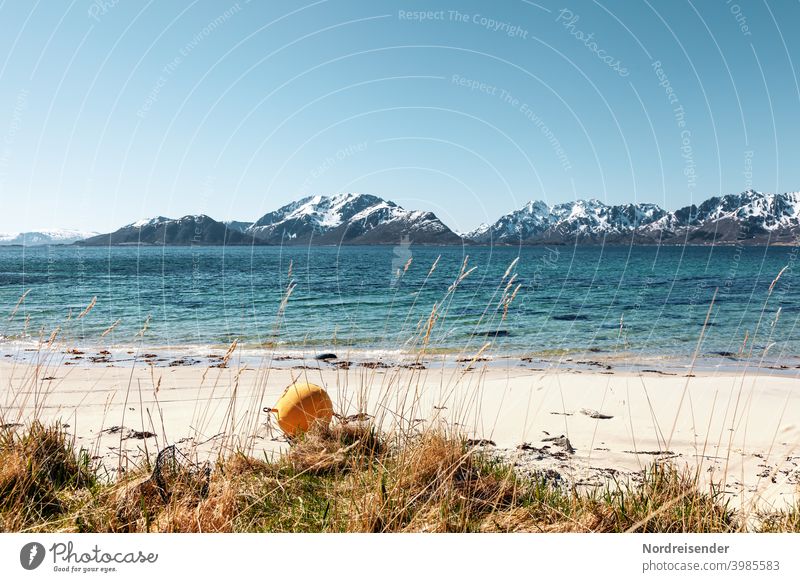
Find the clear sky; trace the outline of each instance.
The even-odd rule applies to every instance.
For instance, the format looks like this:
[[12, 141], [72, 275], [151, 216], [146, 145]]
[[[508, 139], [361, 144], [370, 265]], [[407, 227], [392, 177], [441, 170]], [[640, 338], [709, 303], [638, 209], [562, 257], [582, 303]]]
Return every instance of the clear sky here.
[[58, 227], [108, 231], [146, 216], [206, 213], [217, 219], [251, 220], [302, 195], [352, 191], [375, 193], [409, 208], [432, 210], [455, 230], [467, 230], [537, 198], [553, 204], [590, 196], [610, 203], [653, 202], [672, 209], [722, 193], [739, 192], [749, 187], [774, 192], [800, 190], [800, 90], [795, 66], [800, 66], [800, 3], [743, 1], [482, 1], [187, 1], [79, 0], [60, 2], [5, 0], [0, 9], [0, 233]]

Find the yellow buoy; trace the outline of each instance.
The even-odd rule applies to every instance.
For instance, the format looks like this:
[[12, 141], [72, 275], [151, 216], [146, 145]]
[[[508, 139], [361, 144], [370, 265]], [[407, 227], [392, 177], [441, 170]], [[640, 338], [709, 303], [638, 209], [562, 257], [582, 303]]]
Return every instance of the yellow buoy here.
[[273, 410], [277, 415], [278, 425], [285, 434], [292, 437], [308, 430], [312, 423], [319, 421], [326, 425], [330, 423], [333, 415], [333, 409], [332, 402], [326, 391], [320, 386], [309, 383], [296, 383], [289, 386], [280, 397]]

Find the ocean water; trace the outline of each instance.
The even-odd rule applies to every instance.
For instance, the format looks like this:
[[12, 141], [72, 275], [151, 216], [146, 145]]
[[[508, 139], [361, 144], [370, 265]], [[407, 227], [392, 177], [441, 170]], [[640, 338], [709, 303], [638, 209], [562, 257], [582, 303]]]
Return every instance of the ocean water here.
[[[690, 356], [700, 341], [701, 354], [747, 353], [776, 360], [800, 355], [800, 304], [795, 247], [531, 247], [323, 247], [301, 248], [253, 247], [140, 247], [86, 248], [70, 247], [0, 248], [0, 335], [5, 346], [35, 341], [59, 327], [61, 337], [76, 344], [117, 346], [222, 347], [237, 339], [242, 347], [326, 350], [410, 350], [422, 343], [435, 305], [437, 317], [426, 341], [432, 352], [475, 350], [490, 342], [486, 353], [547, 356], [574, 352]], [[87, 315], [78, 317], [95, 296], [97, 302]], [[475, 268], [453, 288], [461, 272]], [[770, 283], [785, 269], [770, 293]], [[518, 287], [512, 302], [503, 301]], [[11, 316], [23, 292], [25, 298]]]

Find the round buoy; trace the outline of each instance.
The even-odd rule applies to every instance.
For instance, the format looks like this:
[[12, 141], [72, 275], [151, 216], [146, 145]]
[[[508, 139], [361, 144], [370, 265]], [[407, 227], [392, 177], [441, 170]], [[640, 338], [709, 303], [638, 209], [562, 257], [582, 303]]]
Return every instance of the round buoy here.
[[277, 416], [277, 422], [280, 428], [286, 435], [293, 437], [308, 430], [311, 425], [316, 421], [322, 422], [326, 425], [330, 423], [333, 415], [333, 409], [332, 402], [326, 391], [320, 386], [309, 383], [296, 383], [289, 386], [280, 397], [273, 411]]

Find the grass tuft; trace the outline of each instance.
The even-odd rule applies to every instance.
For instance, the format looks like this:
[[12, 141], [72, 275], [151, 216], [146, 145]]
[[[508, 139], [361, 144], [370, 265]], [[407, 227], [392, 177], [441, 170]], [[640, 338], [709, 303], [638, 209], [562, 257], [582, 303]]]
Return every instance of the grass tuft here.
[[[117, 532], [673, 532], [730, 532], [746, 530], [740, 517], [717, 490], [702, 491], [693, 475], [665, 463], [652, 464], [636, 481], [618, 483], [598, 492], [579, 492], [554, 483], [545, 476], [521, 477], [512, 468], [460, 437], [440, 430], [390, 438], [377, 432], [371, 424], [341, 422], [330, 427], [316, 426], [293, 442], [289, 452], [274, 460], [257, 460], [239, 452], [219, 460], [210, 474], [193, 466], [177, 466], [157, 479], [143, 469], [126, 474], [114, 483], [104, 482], [94, 475], [84, 451], [75, 452], [62, 426], [47, 427], [36, 423], [23, 430], [4, 429], [0, 437], [0, 523], [4, 531]], [[800, 509], [761, 515], [754, 531], [800, 531]]]
[[64, 504], [60, 494], [66, 490], [92, 487], [97, 480], [90, 468], [89, 456], [85, 450], [75, 451], [64, 427], [58, 424], [47, 427], [36, 421], [26, 428], [8, 427], [0, 428], [0, 529], [4, 531], [19, 531], [34, 523], [46, 519], [63, 511]]

